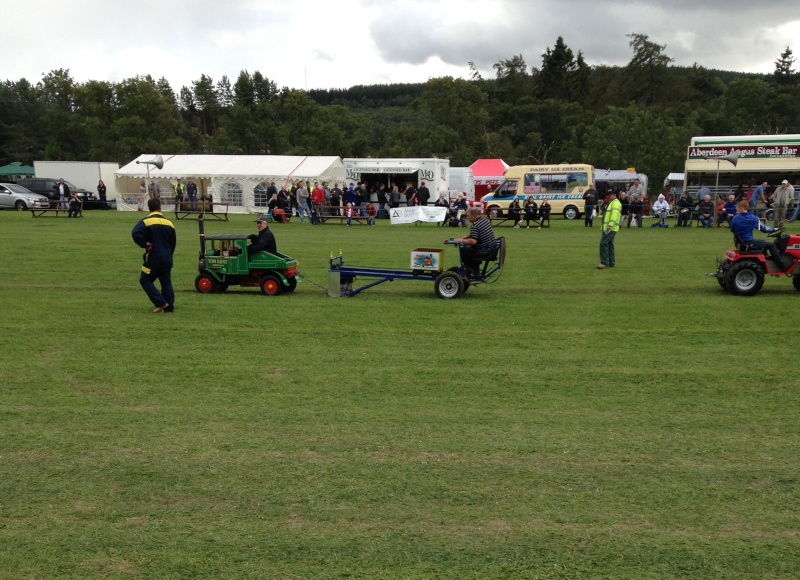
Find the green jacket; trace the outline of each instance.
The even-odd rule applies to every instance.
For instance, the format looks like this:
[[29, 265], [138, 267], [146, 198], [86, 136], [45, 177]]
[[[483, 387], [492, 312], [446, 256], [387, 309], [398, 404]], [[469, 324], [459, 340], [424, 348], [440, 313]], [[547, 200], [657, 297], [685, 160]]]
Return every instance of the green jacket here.
[[604, 212], [602, 226], [604, 230], [611, 228], [612, 231], [618, 231], [620, 226], [621, 208], [621, 202], [616, 198], [609, 203]]

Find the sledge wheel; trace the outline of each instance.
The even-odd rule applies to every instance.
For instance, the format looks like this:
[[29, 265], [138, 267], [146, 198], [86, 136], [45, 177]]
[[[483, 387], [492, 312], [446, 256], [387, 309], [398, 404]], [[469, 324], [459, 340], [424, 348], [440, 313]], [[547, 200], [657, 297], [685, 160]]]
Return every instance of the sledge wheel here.
[[435, 284], [435, 290], [438, 297], [445, 299], [452, 299], [457, 298], [463, 294], [464, 290], [464, 282], [462, 277], [456, 273], [449, 271], [441, 273], [436, 279]]

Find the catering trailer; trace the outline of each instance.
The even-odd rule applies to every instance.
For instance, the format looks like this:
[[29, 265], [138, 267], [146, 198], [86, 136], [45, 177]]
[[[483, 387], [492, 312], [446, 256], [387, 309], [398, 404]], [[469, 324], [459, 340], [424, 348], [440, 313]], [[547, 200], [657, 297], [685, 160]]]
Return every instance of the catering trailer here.
[[368, 158], [343, 158], [346, 183], [354, 183], [360, 181], [366, 181], [369, 185], [384, 184], [390, 191], [393, 183], [397, 184], [400, 191], [404, 191], [406, 184], [412, 184], [416, 189], [424, 181], [431, 194], [430, 204], [436, 199], [439, 193], [447, 193], [449, 189], [449, 175], [450, 163], [448, 159]]
[[766, 181], [770, 192], [785, 179], [796, 188], [800, 182], [800, 134], [774, 135], [706, 136], [692, 138], [688, 148], [684, 179], [687, 191], [693, 196], [702, 185], [706, 185], [714, 193], [723, 196], [740, 191], [747, 192], [748, 188]]

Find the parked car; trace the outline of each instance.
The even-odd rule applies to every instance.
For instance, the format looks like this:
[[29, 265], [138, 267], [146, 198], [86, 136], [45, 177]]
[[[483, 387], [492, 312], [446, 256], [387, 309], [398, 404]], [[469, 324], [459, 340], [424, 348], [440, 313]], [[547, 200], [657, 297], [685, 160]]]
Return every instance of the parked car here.
[[[17, 184], [22, 186], [36, 193], [47, 196], [50, 200], [59, 200], [57, 189], [59, 180], [50, 178], [25, 178], [17, 180]], [[71, 183], [65, 180], [65, 184], [69, 187], [70, 191], [77, 193], [83, 202], [83, 210], [94, 209], [110, 209], [109, 203], [98, 199], [92, 192], [75, 186]]]
[[44, 209], [48, 208], [50, 203], [47, 197], [42, 195], [37, 194], [18, 184], [4, 183], [0, 183], [0, 208], [13, 208], [19, 211], [23, 211], [31, 209]]

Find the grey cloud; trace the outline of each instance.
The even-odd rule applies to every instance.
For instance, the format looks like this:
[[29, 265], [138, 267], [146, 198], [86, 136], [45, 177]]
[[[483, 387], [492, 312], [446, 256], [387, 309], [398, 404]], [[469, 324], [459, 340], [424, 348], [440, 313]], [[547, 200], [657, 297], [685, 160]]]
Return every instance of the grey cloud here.
[[431, 19], [430, 14], [437, 15], [436, 2], [422, 4], [414, 1], [396, 2], [382, 11], [381, 22], [415, 23], [400, 35], [387, 34], [386, 27], [374, 21], [370, 27], [373, 39], [382, 58], [393, 64], [407, 63], [418, 66], [434, 56], [451, 65], [466, 67], [471, 60], [483, 71], [491, 71], [493, 63], [521, 53], [529, 66], [541, 66], [541, 55], [561, 36], [575, 54], [580, 50], [589, 64], [625, 65], [633, 55], [626, 33], [646, 34], [652, 41], [666, 46], [665, 52], [676, 64], [689, 66], [695, 62], [708, 68], [722, 68], [740, 70], [777, 57], [786, 45], [786, 40], [777, 38], [770, 30], [788, 22], [800, 20], [800, 2], [777, 0], [766, 7], [747, 0], [733, 0], [712, 5], [694, 0], [671, 0], [631, 2], [615, 1], [601, 3], [591, 0], [577, 0], [572, 2], [512, 0], [491, 3], [508, 16], [498, 25], [486, 25], [478, 13], [466, 22], [460, 17]]

